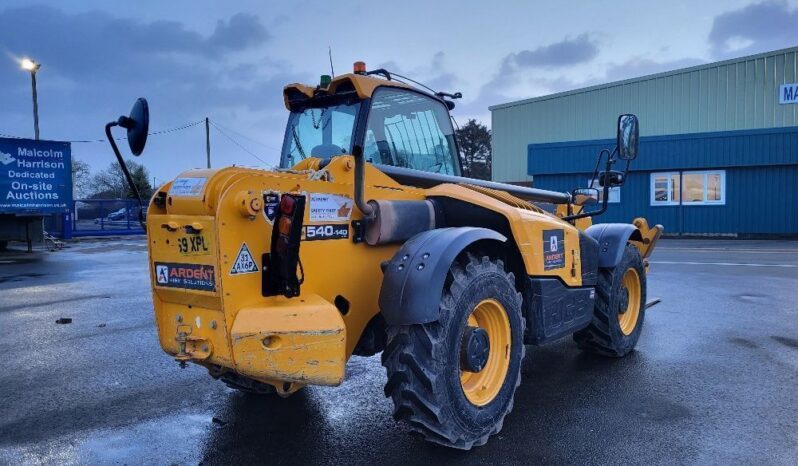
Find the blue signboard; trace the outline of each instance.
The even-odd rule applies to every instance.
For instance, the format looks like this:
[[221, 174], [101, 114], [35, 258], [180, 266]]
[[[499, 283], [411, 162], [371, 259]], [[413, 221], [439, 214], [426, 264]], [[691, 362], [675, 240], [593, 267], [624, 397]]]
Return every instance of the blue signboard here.
[[71, 143], [52, 141], [41, 141], [26, 139], [0, 138], [0, 213], [32, 214], [68, 212], [72, 202], [71, 152]]

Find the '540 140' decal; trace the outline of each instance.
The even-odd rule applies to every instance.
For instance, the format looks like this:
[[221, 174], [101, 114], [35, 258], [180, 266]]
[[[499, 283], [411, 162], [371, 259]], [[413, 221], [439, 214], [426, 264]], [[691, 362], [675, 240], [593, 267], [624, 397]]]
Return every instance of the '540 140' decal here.
[[349, 238], [349, 224], [323, 224], [321, 225], [308, 225], [303, 227], [301, 239], [304, 241], [324, 240], [335, 239], [345, 239]]

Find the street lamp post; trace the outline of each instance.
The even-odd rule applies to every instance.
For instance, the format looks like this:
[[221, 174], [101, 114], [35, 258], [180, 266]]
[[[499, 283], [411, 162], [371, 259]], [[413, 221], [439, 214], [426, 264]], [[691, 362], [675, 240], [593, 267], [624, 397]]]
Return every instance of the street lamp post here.
[[[34, 131], [35, 139], [39, 141], [38, 103], [37, 92], [36, 74], [42, 65], [29, 58], [25, 58], [20, 61], [21, 69], [31, 72], [32, 93], [34, 121]], [[43, 227], [42, 221], [43, 217], [33, 216], [27, 218], [26, 225], [26, 236], [28, 249], [28, 253], [32, 252], [32, 241], [30, 232], [31, 224], [35, 222], [39, 223], [40, 227]]]
[[38, 106], [37, 89], [36, 74], [42, 65], [33, 60], [26, 58], [21, 61], [20, 65], [23, 69], [31, 73], [32, 91], [33, 106], [34, 126], [35, 139], [39, 141], [39, 129]]

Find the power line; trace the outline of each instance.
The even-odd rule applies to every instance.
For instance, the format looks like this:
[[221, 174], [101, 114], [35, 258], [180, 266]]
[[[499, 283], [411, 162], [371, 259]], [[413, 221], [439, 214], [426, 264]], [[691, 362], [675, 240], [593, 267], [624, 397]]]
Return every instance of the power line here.
[[219, 123], [214, 120], [213, 122], [219, 127], [230, 133], [232, 133], [270, 150], [277, 151], [279, 152], [279, 150], [273, 147], [263, 143], [259, 141], [237, 131], [231, 129]]
[[[190, 128], [204, 122], [204, 119], [203, 119], [176, 127], [152, 132], [148, 133], [148, 136], [161, 135], [183, 130]], [[107, 139], [95, 139], [93, 140], [59, 140], [59, 142], [78, 143], [86, 143], [107, 142]], [[0, 137], [3, 137], [15, 139], [27, 139], [19, 136], [9, 135], [0, 133]], [[125, 137], [113, 138], [118, 141], [128, 139]]]
[[271, 167], [273, 164], [268, 163], [263, 159], [252, 152], [225, 132], [217, 125], [214, 121], [210, 120], [210, 124], [220, 133], [237, 146], [244, 151], [267, 166]]

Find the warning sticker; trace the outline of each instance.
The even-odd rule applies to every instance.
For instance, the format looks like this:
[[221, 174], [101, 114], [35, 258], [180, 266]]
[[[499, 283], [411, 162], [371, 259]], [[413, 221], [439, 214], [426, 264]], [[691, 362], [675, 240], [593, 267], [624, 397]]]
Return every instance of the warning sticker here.
[[273, 225], [275, 219], [277, 215], [277, 211], [279, 207], [281, 193], [274, 191], [267, 191], [263, 193], [264, 206], [263, 209], [263, 213], [265, 218], [269, 224]]
[[543, 237], [544, 270], [551, 270], [565, 267], [565, 255], [564, 232], [561, 228], [556, 230], [543, 230]]
[[310, 209], [309, 218], [310, 222], [347, 222], [350, 218], [354, 201], [348, 197], [334, 194], [310, 193]]
[[205, 291], [216, 291], [214, 269], [212, 265], [193, 264], [169, 263], [155, 262], [156, 285], [163, 287], [189, 289]]
[[230, 275], [239, 275], [258, 272], [259, 269], [250, 251], [245, 243], [243, 243], [235, 262], [230, 271]]
[[169, 190], [169, 195], [174, 196], [200, 196], [207, 181], [207, 178], [201, 177], [203, 178], [177, 178], [173, 183]]

